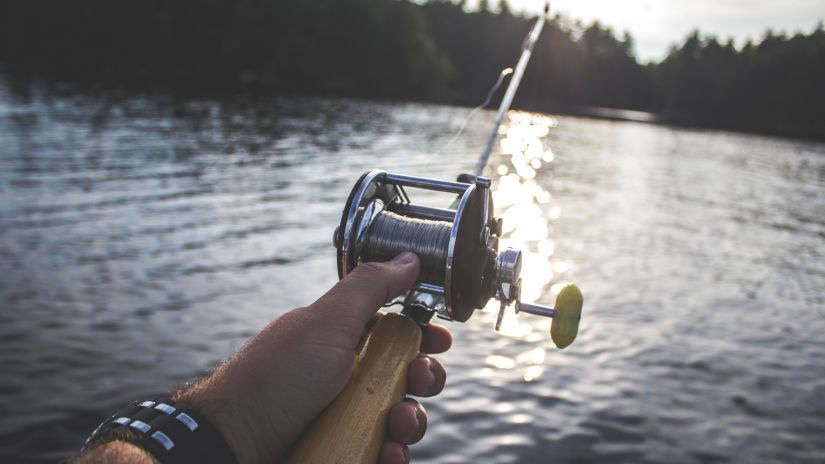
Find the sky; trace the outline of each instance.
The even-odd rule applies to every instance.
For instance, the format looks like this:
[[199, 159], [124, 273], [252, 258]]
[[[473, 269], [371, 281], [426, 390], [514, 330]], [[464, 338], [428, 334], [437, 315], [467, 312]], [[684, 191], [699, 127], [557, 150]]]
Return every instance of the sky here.
[[[798, 31], [811, 32], [817, 25], [818, 21], [825, 19], [825, 0], [608, 0], [552, 0], [550, 13], [559, 12], [566, 16], [589, 23], [595, 20], [610, 26], [619, 33], [628, 30], [635, 39], [637, 56], [643, 61], [658, 60], [664, 57], [672, 44], [681, 43], [690, 32], [697, 28], [704, 33], [712, 33], [724, 40], [731, 36], [739, 46], [748, 38], [759, 40], [768, 28], [780, 31], [794, 32]], [[543, 8], [544, 0], [507, 0], [514, 11], [537, 13]], [[491, 5], [496, 5], [498, 0], [490, 0]], [[468, 1], [468, 6], [476, 3]]]

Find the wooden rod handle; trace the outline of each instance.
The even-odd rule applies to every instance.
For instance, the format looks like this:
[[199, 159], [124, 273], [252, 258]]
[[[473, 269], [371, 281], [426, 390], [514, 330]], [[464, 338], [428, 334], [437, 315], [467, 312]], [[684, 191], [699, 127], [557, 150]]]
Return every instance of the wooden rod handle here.
[[301, 437], [287, 461], [291, 464], [325, 464], [329, 463], [364, 464], [376, 464], [385, 437], [387, 417], [390, 408], [404, 398], [407, 386], [407, 373], [409, 364], [418, 354], [422, 336], [421, 330], [417, 323], [405, 316], [393, 313], [380, 317], [372, 329], [348, 385]]

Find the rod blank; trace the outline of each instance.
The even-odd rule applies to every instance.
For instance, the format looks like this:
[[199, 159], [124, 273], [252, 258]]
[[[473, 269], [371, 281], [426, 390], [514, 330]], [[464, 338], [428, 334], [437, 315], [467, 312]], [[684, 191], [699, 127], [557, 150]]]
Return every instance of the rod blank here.
[[491, 150], [498, 136], [498, 130], [506, 114], [510, 107], [532, 53], [533, 48], [539, 37], [544, 26], [549, 8], [549, 2], [545, 9], [545, 13], [540, 16], [526, 40], [522, 54], [516, 66], [513, 76], [502, 100], [492, 129], [489, 135], [483, 151], [474, 169], [475, 176], [481, 176], [482, 172], [488, 161]]

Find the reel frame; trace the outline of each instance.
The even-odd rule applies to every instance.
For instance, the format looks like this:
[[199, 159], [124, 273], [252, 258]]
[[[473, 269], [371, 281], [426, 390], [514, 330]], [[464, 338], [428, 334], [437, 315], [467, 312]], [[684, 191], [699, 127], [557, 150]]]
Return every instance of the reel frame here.
[[[359, 264], [363, 242], [376, 214], [384, 210], [412, 218], [451, 222], [451, 226], [443, 282], [420, 282], [410, 291], [432, 295], [436, 298], [426, 298], [426, 306], [441, 318], [463, 322], [470, 318], [474, 309], [481, 309], [494, 294], [483, 290], [484, 275], [487, 267], [493, 264], [498, 247], [498, 239], [492, 235], [489, 225], [493, 210], [490, 179], [477, 178], [474, 183], [450, 182], [393, 174], [374, 168], [360, 177], [351, 192], [343, 211], [341, 222], [334, 235], [334, 241], [337, 251], [338, 270], [339, 278], [343, 278]], [[412, 204], [404, 187], [456, 194], [457, 198], [449, 209], [434, 208]]]
[[[466, 322], [475, 310], [485, 307], [491, 298], [499, 299], [500, 307], [494, 329], [499, 330], [507, 307], [513, 304], [516, 314], [523, 312], [552, 319], [551, 336], [556, 347], [563, 348], [571, 344], [577, 335], [583, 300], [580, 290], [573, 284], [567, 285], [557, 294], [555, 308], [521, 302], [521, 250], [510, 248], [499, 252], [499, 238], [502, 233], [502, 220], [493, 217], [493, 201], [488, 178], [460, 175], [458, 183], [394, 174], [375, 168], [362, 175], [351, 191], [332, 239], [337, 250], [338, 275], [342, 279], [363, 262], [361, 257], [374, 220], [379, 213], [386, 211], [411, 219], [450, 222], [450, 230], [444, 265], [443, 281], [431, 282], [420, 281], [398, 301], [404, 305], [403, 313], [420, 324], [427, 324], [434, 314], [445, 320]], [[448, 210], [412, 204], [405, 188], [412, 188], [456, 194], [456, 198]], [[425, 256], [439, 263], [442, 256], [430, 256]], [[413, 248], [419, 244], [402, 243], [402, 247]], [[421, 234], [433, 233], [422, 227]]]

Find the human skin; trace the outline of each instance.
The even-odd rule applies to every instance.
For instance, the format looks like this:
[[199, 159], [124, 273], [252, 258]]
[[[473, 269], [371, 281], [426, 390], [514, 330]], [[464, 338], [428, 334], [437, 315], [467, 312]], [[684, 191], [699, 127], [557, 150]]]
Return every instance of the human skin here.
[[[174, 399], [188, 404], [208, 418], [226, 440], [240, 463], [267, 463], [280, 461], [306, 428], [343, 389], [351, 376], [357, 356], [369, 328], [381, 314], [376, 312], [385, 302], [411, 288], [419, 275], [419, 260], [413, 253], [402, 253], [391, 261], [384, 263], [366, 263], [359, 266], [314, 303], [288, 312], [267, 325], [238, 353], [205, 379], [181, 391]], [[408, 398], [391, 408], [387, 421], [387, 440], [381, 448], [379, 463], [396, 464], [409, 462], [410, 454], [407, 446], [423, 438], [427, 423], [425, 409], [416, 401]], [[421, 353], [408, 367], [408, 394], [424, 397], [437, 395], [443, 388], [447, 374], [441, 364], [428, 355], [448, 350], [452, 341], [449, 331], [441, 326], [431, 324], [423, 328]], [[151, 455], [132, 445], [122, 442], [110, 442], [97, 447], [78, 457], [75, 462], [85, 463], [104, 462], [155, 462]]]

